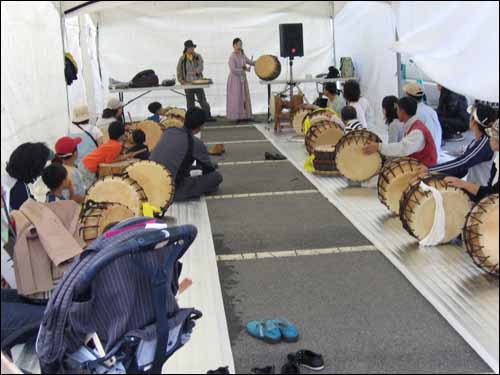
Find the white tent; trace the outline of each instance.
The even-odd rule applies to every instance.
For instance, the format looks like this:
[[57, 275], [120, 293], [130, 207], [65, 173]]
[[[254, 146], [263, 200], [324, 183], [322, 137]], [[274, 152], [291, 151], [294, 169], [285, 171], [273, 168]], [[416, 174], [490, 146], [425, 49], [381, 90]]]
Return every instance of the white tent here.
[[[340, 56], [353, 56], [364, 94], [378, 111], [383, 96], [398, 93], [396, 51], [406, 54], [432, 79], [468, 96], [498, 102], [498, 2], [329, 2], [313, 1], [213, 2], [181, 1], [167, 2], [105, 1], [95, 2], [55, 1], [51, 2], [2, 2], [2, 165], [14, 148], [22, 142], [40, 140], [52, 145], [55, 138], [66, 132], [70, 120], [69, 107], [86, 101], [94, 113], [99, 114], [108, 95], [108, 77], [129, 81], [138, 71], [148, 68], [155, 69], [161, 79], [173, 77], [183, 40], [193, 38], [206, 61], [206, 75], [214, 79], [215, 85], [206, 92], [216, 114], [225, 114], [225, 89], [232, 38], [240, 36], [244, 41], [247, 54], [256, 56], [266, 53], [279, 54], [278, 23], [302, 22], [304, 26], [305, 57], [295, 60], [295, 76], [323, 73]], [[162, 97], [149, 95], [126, 108], [135, 116], [145, 115], [146, 104], [156, 99], [174, 105], [184, 105], [184, 97], [162, 93]], [[79, 80], [66, 88], [63, 75], [63, 51], [72, 52], [79, 65]], [[255, 112], [264, 112], [266, 105], [265, 88], [252, 76], [250, 86]], [[283, 60], [282, 79], [287, 75], [287, 61]], [[310, 87], [306, 94], [314, 100], [315, 87]], [[396, 28], [401, 40], [395, 44]]]

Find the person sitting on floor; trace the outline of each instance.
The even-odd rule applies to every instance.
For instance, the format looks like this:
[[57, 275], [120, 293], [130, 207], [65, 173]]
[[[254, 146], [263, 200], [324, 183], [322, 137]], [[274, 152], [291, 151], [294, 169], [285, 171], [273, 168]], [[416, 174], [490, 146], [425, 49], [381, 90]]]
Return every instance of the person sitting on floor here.
[[389, 143], [398, 143], [403, 139], [404, 135], [404, 125], [399, 119], [397, 113], [397, 106], [398, 98], [395, 96], [385, 96], [382, 102], [382, 108], [385, 122], [388, 127]]
[[384, 144], [375, 143], [371, 143], [364, 147], [363, 152], [368, 155], [378, 152], [388, 157], [411, 157], [418, 160], [429, 168], [437, 164], [438, 157], [437, 150], [431, 133], [422, 121], [418, 119], [416, 115], [418, 105], [417, 101], [410, 97], [406, 97], [398, 100], [398, 107], [397, 111], [399, 120], [405, 124], [405, 135], [401, 142]]
[[63, 195], [63, 190], [68, 189], [70, 198], [72, 201], [74, 196], [74, 191], [71, 182], [68, 178], [68, 173], [64, 166], [57, 163], [53, 163], [44, 169], [42, 175], [42, 179], [49, 191], [46, 195], [46, 203], [48, 203], [66, 199]]
[[[325, 83], [323, 90], [323, 95], [328, 99], [327, 104], [327, 108], [331, 109], [340, 115], [342, 109], [346, 104], [344, 99], [338, 95], [338, 91], [336, 83]], [[322, 108], [317, 105], [311, 104], [308, 104], [301, 106], [305, 109], [309, 109], [314, 110]]]
[[357, 115], [358, 120], [362, 123], [365, 129], [373, 129], [374, 125], [374, 116], [372, 107], [369, 102], [365, 97], [361, 96], [361, 89], [359, 83], [355, 80], [348, 80], [344, 85], [343, 89], [343, 93], [346, 103], [346, 105], [354, 107], [356, 109]]
[[124, 104], [119, 100], [115, 98], [110, 98], [107, 103], [106, 107], [103, 111], [101, 118], [98, 119], [96, 125], [104, 134], [107, 130], [109, 125], [113, 122], [119, 121], [120, 122], [122, 121], [122, 117]]
[[494, 156], [486, 131], [493, 125], [498, 116], [497, 112], [491, 107], [484, 104], [480, 104], [470, 108], [470, 128], [474, 134], [475, 139], [467, 148], [464, 154], [456, 159], [436, 166], [429, 169], [430, 173], [438, 173], [461, 178], [467, 177], [467, 181], [483, 186], [487, 184], [490, 178], [491, 168]]
[[134, 153], [135, 155], [134, 157], [141, 160], [148, 160], [150, 156], [150, 152], [148, 147], [145, 143], [146, 137], [145, 133], [139, 129], [135, 129], [132, 134], [132, 138], [135, 145], [127, 150], [127, 153]]
[[122, 139], [125, 133], [125, 127], [121, 122], [115, 121], [110, 124], [108, 129], [109, 141], [101, 145], [95, 150], [84, 157], [83, 162], [86, 169], [91, 173], [95, 175], [98, 171], [100, 163], [111, 163], [130, 159], [133, 154], [120, 155], [123, 147], [121, 139]]
[[7, 163], [6, 169], [7, 175], [2, 176], [2, 186], [4, 191], [4, 195], [6, 203], [7, 211], [18, 210], [26, 200], [35, 198], [30, 190], [29, 185], [35, 182], [41, 175], [44, 168], [48, 161], [52, 158], [53, 154], [51, 150], [43, 143], [30, 143], [28, 142], [20, 145], [13, 151]]
[[495, 160], [492, 166], [491, 171], [490, 179], [487, 185], [481, 185], [465, 181], [456, 177], [447, 177], [445, 180], [449, 186], [460, 188], [464, 189], [472, 196], [473, 200], [477, 202], [490, 195], [499, 193], [499, 187], [498, 183], [500, 167], [499, 166], [499, 121], [498, 119], [494, 122], [493, 126], [486, 131], [490, 139], [491, 148], [496, 154]]
[[[201, 129], [206, 120], [206, 114], [204, 110], [196, 107], [188, 109], [186, 113], [184, 127], [180, 128], [173, 127], [165, 130], [159, 142], [152, 152], [150, 159], [163, 165], [171, 172], [175, 180], [175, 201], [181, 201], [199, 197], [204, 194], [214, 192], [217, 190], [223, 179], [221, 174], [216, 170], [216, 166], [212, 162], [205, 145], [199, 138], [194, 137]], [[197, 167], [201, 168], [202, 176], [191, 177], [190, 171], [195, 160]]]
[[148, 109], [151, 114], [152, 112], [152, 115], [146, 119], [153, 121], [154, 121], [159, 123], [161, 119], [160, 114], [162, 107], [161, 103], [157, 102], [153, 102], [148, 105]]
[[464, 140], [464, 138], [461, 134], [469, 129], [469, 117], [467, 111], [468, 104], [466, 98], [462, 95], [460, 95], [438, 84], [437, 87], [440, 92], [439, 104], [437, 110], [438, 117], [443, 131], [443, 140], [460, 141]]
[[355, 108], [351, 106], [346, 106], [342, 109], [341, 114], [341, 119], [345, 126], [344, 129], [344, 133], [346, 134], [355, 130], [359, 130], [363, 129], [363, 125], [357, 118], [357, 113]]
[[83, 203], [85, 194], [88, 186], [85, 183], [81, 173], [76, 164], [76, 162], [79, 156], [78, 147], [82, 140], [81, 138], [61, 137], [56, 143], [55, 147], [56, 155], [52, 163], [58, 163], [64, 166], [68, 173], [68, 179], [73, 187], [74, 193], [72, 197], [70, 197], [70, 193], [68, 189], [63, 190], [63, 196], [65, 199], [72, 199], [78, 203]]
[[406, 95], [416, 100], [418, 104], [417, 111], [417, 117], [428, 129], [431, 133], [435, 144], [438, 155], [440, 154], [443, 141], [442, 140], [442, 128], [436, 111], [431, 107], [424, 102], [425, 94], [423, 89], [421, 85], [416, 82], [408, 83], [404, 88]]

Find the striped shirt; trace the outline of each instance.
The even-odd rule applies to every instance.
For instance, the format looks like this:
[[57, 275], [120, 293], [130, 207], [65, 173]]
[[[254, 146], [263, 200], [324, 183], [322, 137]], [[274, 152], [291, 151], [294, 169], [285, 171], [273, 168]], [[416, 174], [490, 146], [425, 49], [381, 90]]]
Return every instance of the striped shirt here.
[[359, 120], [355, 119], [353, 120], [349, 120], [347, 123], [345, 128], [344, 129], [344, 133], [346, 134], [353, 131], [358, 130], [362, 130], [364, 127], [362, 123]]

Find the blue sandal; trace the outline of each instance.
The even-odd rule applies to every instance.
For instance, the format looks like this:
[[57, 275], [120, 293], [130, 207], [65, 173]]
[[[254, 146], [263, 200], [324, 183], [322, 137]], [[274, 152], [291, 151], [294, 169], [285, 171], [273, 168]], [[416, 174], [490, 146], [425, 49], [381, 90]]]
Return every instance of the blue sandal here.
[[253, 337], [261, 340], [269, 344], [276, 344], [282, 341], [282, 336], [280, 328], [272, 320], [268, 320], [264, 321], [252, 321], [248, 323], [246, 328], [248, 333]]
[[279, 328], [282, 335], [284, 341], [288, 343], [294, 343], [298, 341], [299, 339], [299, 333], [297, 327], [293, 324], [288, 321], [288, 320], [281, 318], [283, 319], [277, 319], [273, 320], [273, 323]]

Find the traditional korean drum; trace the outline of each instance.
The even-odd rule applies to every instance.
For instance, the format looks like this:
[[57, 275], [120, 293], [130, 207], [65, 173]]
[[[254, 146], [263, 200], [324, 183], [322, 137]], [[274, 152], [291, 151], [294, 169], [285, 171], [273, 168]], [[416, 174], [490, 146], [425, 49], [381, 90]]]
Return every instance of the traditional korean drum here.
[[307, 150], [310, 155], [313, 154], [315, 148], [319, 146], [326, 145], [335, 146], [342, 137], [343, 137], [344, 133], [342, 126], [334, 122], [324, 120], [317, 123], [310, 128], [307, 133], [305, 139], [305, 145]]
[[165, 116], [171, 115], [179, 117], [183, 119], [184, 119], [186, 114], [186, 110], [182, 108], [171, 107], [173, 108], [169, 108], [167, 112], [166, 111]]
[[116, 175], [120, 175], [124, 174], [126, 168], [130, 165], [137, 161], [137, 159], [129, 159], [131, 160], [127, 160], [113, 163], [100, 163], [99, 168], [98, 172], [100, 178], [101, 177]]
[[85, 199], [85, 203], [89, 201], [112, 203], [119, 203], [129, 208], [133, 212], [134, 216], [142, 216], [142, 209], [143, 203], [147, 202], [147, 197], [143, 189], [136, 181], [129, 177], [125, 176], [108, 176], [97, 180], [88, 190]]
[[320, 172], [336, 172], [337, 170], [335, 163], [335, 149], [336, 149], [334, 145], [324, 145], [315, 147], [314, 152], [315, 157], [313, 161], [314, 169]]
[[113, 224], [129, 218], [134, 217], [134, 213], [126, 206], [116, 203], [97, 203], [89, 201], [82, 213], [80, 219], [81, 226], [80, 231], [80, 237], [88, 244], [97, 238]]
[[306, 134], [312, 126], [320, 122], [325, 121], [329, 121], [334, 122], [343, 128], [343, 124], [339, 117], [337, 116], [336, 112], [330, 109], [326, 108], [321, 108], [311, 112], [304, 117], [302, 124], [303, 133]]
[[409, 186], [411, 181], [415, 179], [421, 173], [420, 169], [423, 165], [422, 163], [412, 158], [405, 157], [392, 160], [387, 162], [380, 173], [378, 183], [378, 195], [380, 202], [395, 214], [399, 215], [400, 205], [401, 198]]
[[429, 191], [425, 191], [420, 187], [421, 182], [436, 189], [442, 194], [445, 216], [445, 234], [441, 244], [447, 243], [458, 237], [462, 233], [466, 220], [466, 218], [472, 207], [472, 203], [469, 196], [464, 190], [449, 186], [445, 181], [445, 176], [439, 175], [433, 175], [422, 178], [417, 178], [411, 182], [409, 187], [403, 195], [400, 207], [400, 217], [404, 228], [414, 237], [420, 241], [426, 238], [431, 231], [434, 224], [436, 204], [433, 194]]
[[145, 133], [146, 137], [145, 143], [148, 147], [151, 152], [154, 149], [159, 141], [162, 135], [164, 130], [163, 126], [158, 123], [154, 121], [149, 120], [145, 120], [140, 122], [129, 125], [129, 130], [130, 134], [135, 130], [140, 129]]
[[499, 195], [495, 194], [485, 198], [473, 208], [467, 217], [465, 226], [463, 232], [463, 239], [468, 253], [471, 257], [476, 265], [492, 275], [499, 277]]
[[207, 85], [212, 83], [213, 82], [212, 79], [205, 78], [203, 79], [198, 79], [191, 81], [191, 84], [196, 85]]
[[265, 81], [271, 81], [275, 79], [280, 75], [281, 71], [281, 64], [277, 57], [273, 55], [264, 55], [259, 57], [256, 61], [255, 66], [255, 72], [257, 76], [261, 79]]
[[336, 147], [336, 155], [335, 162], [337, 168], [342, 175], [350, 180], [359, 182], [366, 181], [379, 174], [383, 164], [383, 156], [379, 153], [368, 155], [364, 154], [363, 149], [368, 143], [381, 143], [381, 139], [375, 134], [366, 130], [357, 130], [349, 133], [342, 137]]
[[182, 117], [175, 115], [171, 114], [167, 114], [164, 119], [161, 120], [160, 125], [165, 129], [172, 127], [182, 128], [184, 125], [184, 117]]
[[312, 112], [311, 110], [305, 109], [299, 109], [293, 113], [292, 120], [292, 125], [297, 134], [302, 135], [304, 135], [303, 122], [306, 116]]
[[153, 161], [146, 161], [139, 161], [129, 166], [125, 171], [128, 176], [138, 183], [143, 190], [150, 204], [162, 210], [163, 212], [166, 211], [173, 201], [175, 189], [175, 184], [174, 179], [169, 170], [162, 165]]

